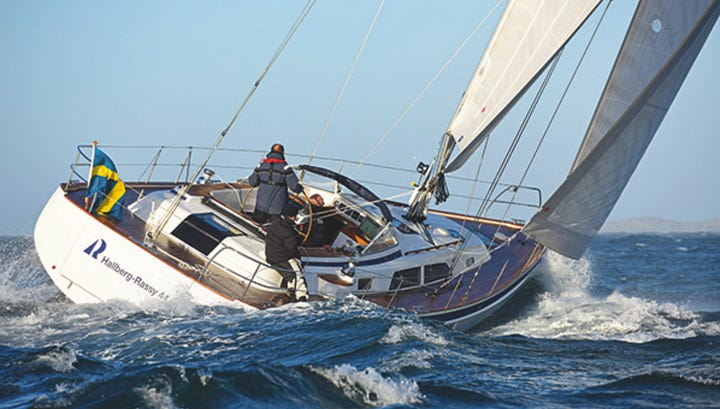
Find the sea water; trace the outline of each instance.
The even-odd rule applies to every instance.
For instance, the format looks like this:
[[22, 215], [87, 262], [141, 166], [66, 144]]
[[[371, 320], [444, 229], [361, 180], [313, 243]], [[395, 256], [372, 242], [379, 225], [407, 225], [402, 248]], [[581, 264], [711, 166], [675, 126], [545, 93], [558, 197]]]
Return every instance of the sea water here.
[[456, 332], [436, 322], [419, 319], [411, 313], [387, 310], [355, 298], [292, 305], [265, 311], [197, 306], [182, 298], [144, 309], [118, 302], [100, 305], [75, 305], [62, 298], [42, 269], [29, 237], [0, 237], [0, 408], [227, 408], [408, 407], [457, 408], [580, 407], [584, 408], [649, 407], [720, 407], [720, 234], [642, 235], [599, 235], [584, 258], [575, 262], [549, 252], [534, 277], [499, 313], [469, 332]]

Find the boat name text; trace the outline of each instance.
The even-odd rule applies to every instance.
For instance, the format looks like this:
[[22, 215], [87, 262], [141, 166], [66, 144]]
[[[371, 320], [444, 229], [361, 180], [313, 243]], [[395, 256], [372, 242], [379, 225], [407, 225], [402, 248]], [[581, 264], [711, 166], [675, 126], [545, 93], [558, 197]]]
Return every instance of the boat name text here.
[[116, 261], [105, 255], [98, 259], [98, 255], [104, 251], [107, 246], [105, 241], [100, 238], [83, 251], [93, 258], [98, 260], [102, 264], [122, 277], [127, 282], [133, 283], [153, 297], [157, 295], [160, 298], [164, 300], [168, 300], [169, 296], [163, 292], [159, 292], [159, 290], [144, 280], [141, 276], [133, 274], [125, 269]]

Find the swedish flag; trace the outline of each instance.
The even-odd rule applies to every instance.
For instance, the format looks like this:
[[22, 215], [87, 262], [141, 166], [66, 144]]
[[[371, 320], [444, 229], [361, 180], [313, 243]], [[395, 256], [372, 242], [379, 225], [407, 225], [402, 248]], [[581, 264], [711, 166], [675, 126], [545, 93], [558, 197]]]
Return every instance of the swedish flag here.
[[93, 154], [91, 175], [86, 195], [92, 202], [90, 211], [102, 215], [108, 216], [118, 220], [122, 219], [121, 213], [126, 191], [124, 183], [119, 178], [116, 167], [112, 161], [103, 151], [94, 146]]

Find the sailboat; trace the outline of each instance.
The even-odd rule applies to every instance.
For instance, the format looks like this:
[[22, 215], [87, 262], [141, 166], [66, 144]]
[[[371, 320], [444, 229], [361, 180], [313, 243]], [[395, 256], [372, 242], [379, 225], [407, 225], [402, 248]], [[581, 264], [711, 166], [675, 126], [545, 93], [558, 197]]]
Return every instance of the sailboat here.
[[[640, 0], [569, 174], [547, 200], [538, 202], [529, 221], [487, 217], [487, 209], [504, 194], [513, 195], [525, 186], [499, 183], [506, 162], [502, 162], [476, 214], [466, 214], [429, 207], [433, 197], [439, 207], [448, 197], [451, 174], [464, 166], [489, 139], [500, 123], [530, 89], [540, 84], [572, 37], [599, 7], [601, 0], [510, 0], [429, 165], [418, 164], [419, 178], [406, 203], [380, 197], [361, 182], [339, 171], [306, 163], [293, 168], [304, 177], [302, 192], [289, 198], [305, 208], [297, 222], [309, 226], [321, 219], [333, 227], [328, 247], [300, 246], [302, 271], [311, 303], [350, 295], [388, 308], [401, 309], [464, 331], [476, 325], [511, 299], [529, 278], [548, 249], [571, 258], [580, 258], [611, 212], [657, 130], [720, 14], [720, 0], [671, 1]], [[93, 303], [120, 300], [143, 305], [179, 299], [207, 305], [225, 304], [256, 309], [273, 308], [295, 302], [285, 280], [264, 258], [266, 227], [252, 219], [258, 192], [242, 178], [227, 182], [215, 179], [208, 162], [227, 132], [229, 125], [190, 178], [192, 148], [188, 151], [174, 180], [152, 180], [153, 170], [160, 166], [161, 147], [147, 165], [148, 176], [134, 181], [120, 180], [121, 166], [115, 166], [103, 146], [81, 145], [69, 179], [57, 187], [37, 220], [33, 239], [41, 262], [56, 286], [74, 303]], [[312, 195], [321, 195], [328, 207], [317, 213], [306, 203]]]

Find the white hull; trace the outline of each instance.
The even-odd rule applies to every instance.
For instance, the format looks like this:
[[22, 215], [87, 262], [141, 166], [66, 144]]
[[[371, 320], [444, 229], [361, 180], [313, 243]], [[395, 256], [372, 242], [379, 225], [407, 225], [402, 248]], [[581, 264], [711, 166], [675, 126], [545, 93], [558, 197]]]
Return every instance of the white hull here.
[[[40, 260], [56, 286], [74, 303], [99, 303], [117, 300], [143, 306], [179, 299], [202, 305], [226, 304], [246, 308], [267, 308], [291, 302], [286, 289], [282, 288], [279, 274], [263, 263], [264, 238], [246, 233], [222, 239], [216, 247], [204, 254], [181, 240], [176, 234], [186, 217], [211, 211], [202, 199], [218, 196], [206, 193], [225, 185], [209, 186], [206, 192], [189, 194], [183, 202], [181, 214], [188, 214], [174, 220], [164, 232], [161, 240], [151, 247], [143, 243], [144, 233], [150, 227], [140, 220], [154, 220], [164, 207], [169, 187], [153, 187], [156, 193], [146, 193], [141, 205], [133, 204], [126, 221], [118, 224], [89, 213], [82, 207], [83, 187], [74, 184], [67, 192], [62, 185], [54, 192], [37, 221], [34, 237]], [[447, 243], [424, 248], [419, 235], [403, 233], [400, 241], [375, 253], [349, 255], [340, 253], [304, 257], [303, 272], [311, 300], [345, 297], [351, 294], [389, 308], [397, 308], [415, 312], [420, 317], [439, 320], [456, 329], [465, 330], [475, 325], [505, 303], [527, 279], [543, 250], [534, 244], [528, 245], [516, 239], [497, 246], [497, 256], [492, 258], [478, 237], [468, 238], [460, 265], [467, 266], [456, 272], [447, 271], [446, 281], [427, 281], [432, 267], [452, 256], [455, 239], [449, 233], [460, 226], [459, 216], [466, 223], [471, 223], [467, 217], [442, 213], [428, 217], [436, 240], [445, 239]], [[398, 273], [422, 268], [422, 285], [397, 284]], [[524, 261], [511, 269], [504, 268], [508, 256]], [[437, 289], [436, 296], [426, 297], [427, 290]], [[341, 233], [337, 241], [345, 241], [350, 237]], [[234, 219], [228, 214], [224, 214], [228, 223]], [[240, 214], [236, 214], [234, 223], [240, 223]], [[347, 271], [350, 262], [355, 273]]]
[[157, 257], [144, 247], [121, 235], [66, 198], [62, 189], [58, 188], [45, 206], [36, 224], [34, 235], [36, 249], [43, 266], [55, 284], [74, 303], [98, 303], [117, 299], [141, 305], [163, 301], [173, 298], [190, 296], [193, 302], [211, 305], [230, 301], [186, 276]]

